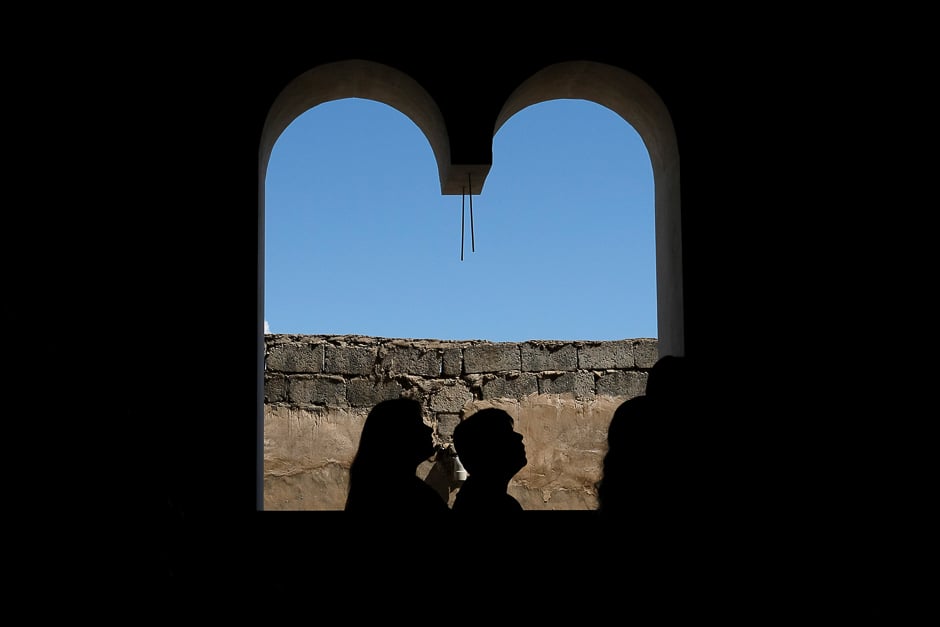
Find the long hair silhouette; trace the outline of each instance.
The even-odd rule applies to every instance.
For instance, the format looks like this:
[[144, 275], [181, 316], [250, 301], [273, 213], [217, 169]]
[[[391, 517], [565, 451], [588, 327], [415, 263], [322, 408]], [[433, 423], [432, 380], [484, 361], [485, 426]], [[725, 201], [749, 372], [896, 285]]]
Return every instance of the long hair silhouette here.
[[435, 449], [432, 437], [433, 429], [424, 423], [422, 405], [416, 400], [403, 397], [379, 402], [370, 412], [363, 426], [357, 451], [350, 467], [349, 480], [345, 510], [390, 513], [428, 513], [449, 511], [447, 504], [433, 488], [416, 475], [419, 464], [435, 455]]

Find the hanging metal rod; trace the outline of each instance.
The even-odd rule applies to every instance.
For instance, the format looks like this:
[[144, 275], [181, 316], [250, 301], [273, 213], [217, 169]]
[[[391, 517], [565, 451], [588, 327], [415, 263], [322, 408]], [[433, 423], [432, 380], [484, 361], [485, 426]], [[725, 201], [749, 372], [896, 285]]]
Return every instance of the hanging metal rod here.
[[472, 181], [470, 173], [468, 173], [468, 186], [462, 187], [461, 202], [461, 247], [460, 260], [464, 260], [465, 223], [465, 202], [468, 188], [470, 191], [470, 217], [471, 239], [471, 251], [475, 253], [475, 239], [472, 194]]

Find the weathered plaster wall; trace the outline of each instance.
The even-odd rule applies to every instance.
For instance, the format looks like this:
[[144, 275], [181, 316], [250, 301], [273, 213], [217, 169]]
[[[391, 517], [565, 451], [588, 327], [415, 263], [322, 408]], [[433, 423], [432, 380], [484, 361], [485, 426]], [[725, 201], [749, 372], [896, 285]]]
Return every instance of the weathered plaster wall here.
[[440, 451], [418, 471], [451, 504], [460, 486], [454, 471], [451, 437], [456, 423], [484, 406], [503, 407], [516, 419], [516, 430], [523, 434], [529, 463], [510, 483], [510, 492], [528, 510], [579, 510], [596, 508], [595, 482], [599, 479], [609, 421], [618, 403], [645, 392], [647, 373], [658, 357], [657, 339], [645, 338], [614, 341], [535, 341], [508, 343], [377, 338], [362, 336], [265, 335], [264, 474], [264, 510], [341, 510], [344, 506], [348, 468], [355, 454], [363, 423], [372, 406], [383, 399], [409, 395], [421, 401]]

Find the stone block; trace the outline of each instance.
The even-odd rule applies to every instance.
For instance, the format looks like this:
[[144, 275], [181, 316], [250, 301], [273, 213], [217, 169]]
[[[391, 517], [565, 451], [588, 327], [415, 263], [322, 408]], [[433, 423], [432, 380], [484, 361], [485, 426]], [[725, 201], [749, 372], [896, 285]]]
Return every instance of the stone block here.
[[567, 372], [555, 376], [551, 375], [543, 375], [539, 380], [539, 394], [571, 394], [580, 399], [589, 399], [595, 397], [595, 377], [593, 373], [587, 372]]
[[347, 398], [350, 405], [356, 407], [371, 407], [383, 400], [398, 398], [403, 390], [402, 385], [396, 380], [384, 381], [375, 381], [369, 378], [354, 378], [347, 383]]
[[459, 376], [462, 372], [462, 349], [458, 348], [446, 348], [443, 353], [442, 362], [442, 369], [441, 374], [444, 376]]
[[521, 399], [529, 395], [538, 393], [538, 386], [537, 375], [530, 373], [522, 373], [522, 374], [496, 378], [484, 381], [481, 386], [482, 397], [488, 400], [500, 398]]
[[312, 405], [343, 406], [347, 405], [346, 396], [346, 384], [343, 377], [321, 376], [313, 377], [295, 377], [289, 380], [288, 393], [290, 402], [299, 405]]
[[526, 343], [521, 345], [521, 370], [530, 372], [551, 371], [573, 371], [578, 369], [578, 357], [577, 348], [571, 343], [545, 343]]
[[659, 357], [657, 340], [653, 339], [639, 339], [634, 342], [634, 351], [636, 367], [646, 369], [652, 368]]
[[291, 373], [309, 374], [323, 372], [323, 365], [324, 353], [322, 344], [302, 343], [289, 343], [275, 346], [271, 348], [267, 355], [265, 363], [266, 370]]
[[442, 352], [435, 348], [403, 347], [394, 346], [387, 349], [381, 361], [381, 368], [392, 376], [400, 374], [408, 374], [418, 376], [438, 377], [441, 373], [442, 365]]
[[325, 347], [323, 372], [351, 375], [367, 375], [373, 373], [376, 365], [377, 348], [373, 347], [345, 346], [334, 346], [330, 345]]
[[468, 347], [464, 349], [464, 371], [469, 374], [521, 370], [521, 361], [519, 345], [515, 343], [497, 343], [493, 344], [481, 344]]
[[289, 395], [288, 391], [289, 385], [287, 376], [278, 374], [265, 374], [264, 381], [264, 391], [265, 403], [274, 403], [287, 402]]
[[578, 349], [578, 364], [580, 369], [630, 369], [635, 367], [634, 349], [632, 341], [613, 341], [598, 343], [586, 343]]
[[639, 371], [614, 371], [602, 373], [596, 381], [595, 385], [597, 394], [607, 396], [630, 398], [644, 394], [645, 392], [647, 377], [647, 373]]
[[431, 410], [436, 412], [459, 413], [465, 406], [465, 405], [473, 400], [473, 396], [468, 387], [460, 383], [450, 385], [446, 385], [431, 394], [429, 406]]

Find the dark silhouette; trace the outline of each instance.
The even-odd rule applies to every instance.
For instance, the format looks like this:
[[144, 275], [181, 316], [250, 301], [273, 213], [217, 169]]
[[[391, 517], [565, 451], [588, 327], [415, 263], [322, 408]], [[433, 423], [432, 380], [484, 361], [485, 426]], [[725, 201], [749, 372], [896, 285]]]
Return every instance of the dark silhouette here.
[[387, 514], [432, 514], [450, 511], [447, 504], [433, 488], [417, 476], [417, 467], [436, 453], [432, 437], [432, 428], [424, 423], [422, 406], [418, 401], [408, 398], [381, 401], [372, 408], [364, 424], [356, 455], [351, 465], [345, 511]]
[[[660, 428], [669, 443], [669, 463], [662, 478], [671, 482], [670, 490], [684, 507], [703, 507], [702, 499], [713, 500], [720, 488], [727, 483], [713, 475], [717, 465], [721, 464], [725, 456], [719, 451], [734, 435], [727, 432], [725, 412], [733, 401], [730, 395], [724, 394], [720, 396], [713, 394], [707, 396], [709, 412], [697, 408], [705, 407], [705, 388], [695, 364], [688, 356], [666, 355], [657, 360], [650, 371], [647, 379], [646, 396], [653, 400]], [[714, 414], [714, 407], [722, 407], [721, 411]]]
[[700, 498], [704, 469], [703, 450], [705, 446], [704, 425], [715, 425], [691, 411], [699, 400], [696, 393], [697, 386], [690, 362], [683, 356], [668, 355], [659, 359], [649, 371], [645, 394], [627, 400], [617, 407], [608, 428], [607, 449], [602, 465], [601, 477], [597, 484], [598, 510], [606, 518], [618, 518], [628, 515], [634, 520], [642, 520], [654, 526], [674, 522], [699, 505], [694, 499]]
[[513, 476], [527, 464], [526, 453], [522, 435], [514, 430], [514, 420], [508, 412], [497, 408], [484, 408], [463, 420], [454, 428], [453, 441], [457, 455], [469, 475], [457, 493], [452, 507], [455, 512], [476, 514], [523, 511], [521, 504], [508, 493], [508, 485]]
[[695, 401], [694, 386], [695, 382], [690, 363], [685, 356], [667, 355], [658, 359], [649, 372], [645, 392], [646, 396], [654, 398], [660, 406], [660, 410], [668, 414], [675, 419], [688, 416], [688, 411]]
[[649, 397], [642, 395], [624, 401], [616, 409], [609, 424], [607, 436], [607, 450], [602, 463], [602, 473], [597, 485], [598, 511], [606, 518], [622, 516], [633, 509], [634, 515], [644, 508], [653, 479], [650, 475], [651, 466], [655, 466], [655, 461], [651, 455], [656, 417]]

